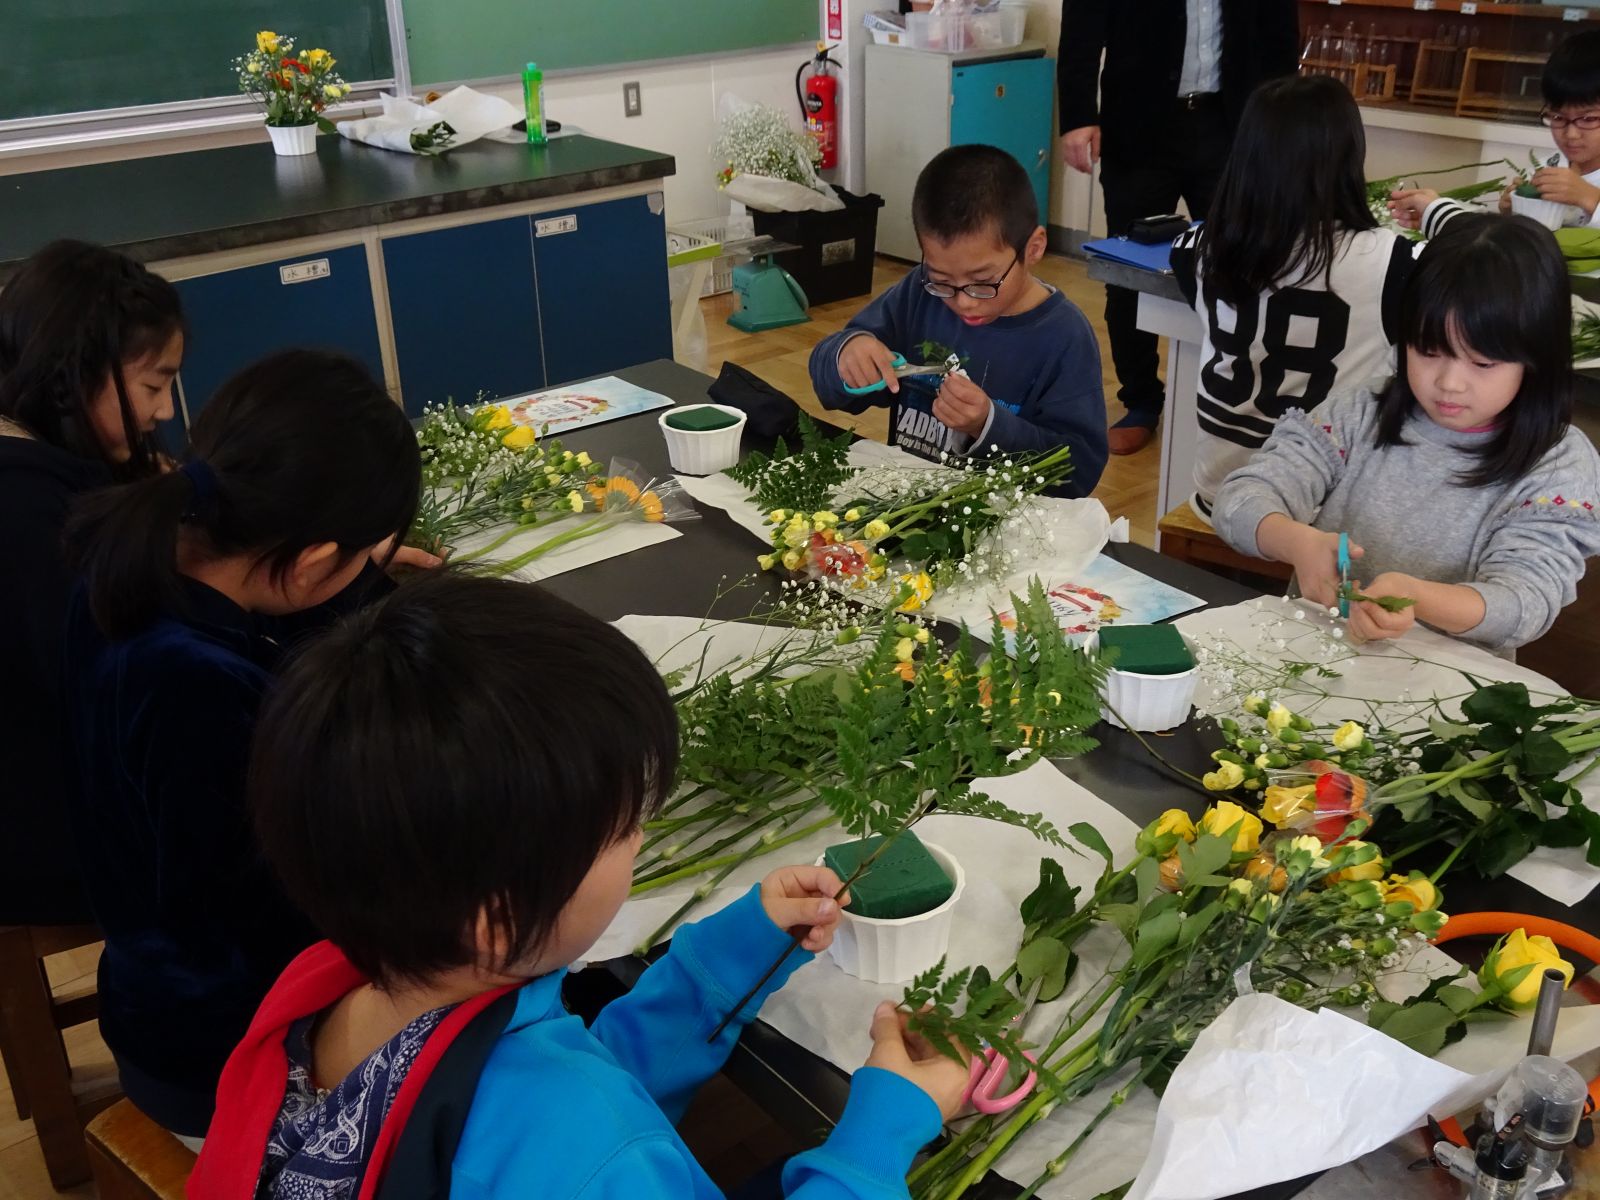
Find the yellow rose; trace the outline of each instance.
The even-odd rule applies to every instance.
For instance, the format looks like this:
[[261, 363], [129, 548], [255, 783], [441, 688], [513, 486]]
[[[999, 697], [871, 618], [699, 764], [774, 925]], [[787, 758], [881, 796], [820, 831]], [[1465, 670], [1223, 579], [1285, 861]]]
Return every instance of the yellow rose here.
[[1169, 892], [1177, 892], [1182, 889], [1184, 881], [1182, 866], [1176, 855], [1170, 855], [1159, 863], [1158, 886], [1161, 890]]
[[[1263, 827], [1261, 821], [1237, 804], [1230, 801], [1220, 801], [1203, 815], [1198, 826], [1199, 832], [1215, 836], [1233, 838], [1232, 851], [1236, 854], [1252, 853], [1257, 849]], [[1223, 764], [1219, 771], [1231, 766], [1238, 772], [1238, 767], [1233, 764]]]
[[1186, 813], [1179, 809], [1168, 809], [1141, 831], [1136, 840], [1138, 853], [1155, 856], [1169, 855], [1179, 841], [1191, 843], [1195, 840], [1196, 834], [1194, 823]]
[[1304, 823], [1299, 818], [1311, 817], [1315, 808], [1315, 785], [1309, 784], [1299, 787], [1268, 785], [1260, 815], [1279, 829]]
[[1347, 721], [1336, 729], [1332, 736], [1332, 743], [1338, 750], [1345, 752], [1353, 750], [1359, 747], [1365, 739], [1366, 735], [1364, 728], [1355, 721]]
[[1558, 969], [1564, 976], [1564, 986], [1570, 986], [1574, 975], [1573, 965], [1562, 959], [1552, 940], [1544, 935], [1530, 936], [1520, 927], [1504, 937], [1491, 949], [1478, 975], [1480, 983], [1487, 988], [1494, 987], [1505, 992], [1499, 1004], [1514, 1011], [1527, 1011], [1535, 1006], [1545, 969]]
[[[1349, 862], [1327, 877], [1328, 884], [1350, 881], [1379, 880], [1383, 877], [1384, 867], [1381, 854], [1368, 843], [1356, 839], [1336, 846], [1331, 853], [1334, 863]], [[1366, 856], [1370, 848], [1372, 857]]]
[[501, 440], [503, 445], [514, 450], [525, 450], [533, 446], [537, 440], [537, 434], [532, 428], [520, 426], [507, 433]]
[[1413, 871], [1408, 875], [1392, 874], [1386, 883], [1382, 885], [1385, 903], [1403, 901], [1411, 904], [1413, 911], [1419, 913], [1431, 911], [1438, 907], [1442, 898], [1439, 890], [1427, 876], [1419, 871]]
[[1272, 732], [1277, 733], [1292, 724], [1294, 714], [1281, 703], [1273, 703], [1266, 717], [1267, 726]]
[[489, 420], [485, 428], [489, 430], [497, 430], [510, 427], [515, 423], [510, 410], [504, 406], [497, 406], [490, 410]]
[[909, 595], [898, 607], [897, 612], [914, 612], [920, 610], [933, 595], [934, 586], [930, 577], [925, 571], [914, 574], [908, 574], [900, 576], [900, 582], [903, 586], [902, 590], [909, 589]]
[[327, 68], [331, 67], [334, 61], [329, 52], [321, 48], [314, 48], [304, 54], [311, 67]]
[[1204, 785], [1209, 791], [1227, 791], [1239, 786], [1245, 777], [1243, 768], [1238, 764], [1230, 762], [1222, 762], [1215, 771], [1207, 773], [1203, 778]]
[[256, 36], [256, 42], [258, 50], [267, 54], [276, 53], [279, 47], [280, 39], [274, 31], [260, 31]]
[[880, 519], [874, 519], [867, 524], [862, 532], [866, 540], [875, 541], [880, 540], [889, 533], [890, 527]]

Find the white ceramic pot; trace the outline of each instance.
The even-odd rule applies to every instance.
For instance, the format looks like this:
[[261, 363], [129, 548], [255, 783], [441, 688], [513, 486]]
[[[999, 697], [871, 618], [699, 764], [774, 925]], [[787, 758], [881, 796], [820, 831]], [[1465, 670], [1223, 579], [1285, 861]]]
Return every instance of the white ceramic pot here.
[[677, 473], [701, 476], [728, 469], [738, 463], [742, 436], [748, 417], [742, 410], [721, 404], [706, 403], [682, 406], [685, 408], [711, 408], [738, 418], [735, 424], [711, 431], [692, 431], [673, 428], [667, 424], [667, 417], [681, 410], [677, 408], [667, 410], [657, 419], [668, 448], [671, 467]]
[[1513, 191], [1511, 198], [1511, 205], [1514, 213], [1530, 217], [1551, 231], [1561, 228], [1569, 211], [1569, 206], [1540, 198], [1531, 198], [1518, 195]]
[[[1157, 675], [1123, 671], [1113, 668], [1108, 671], [1103, 696], [1106, 704], [1102, 714], [1110, 724], [1143, 732], [1159, 732], [1174, 728], [1188, 719], [1198, 680], [1198, 667], [1178, 674]], [[1092, 638], [1086, 647], [1092, 652], [1098, 648], [1098, 638]], [[1193, 654], [1195, 646], [1185, 637], [1185, 643]]]
[[315, 153], [315, 144], [318, 128], [315, 124], [296, 126], [276, 126], [268, 125], [267, 129], [276, 154], [283, 156], [309, 155]]
[[889, 919], [854, 916], [845, 908], [829, 952], [838, 966], [847, 974], [872, 983], [905, 982], [936, 964], [948, 951], [954, 909], [964, 890], [965, 875], [957, 859], [939, 845], [922, 842], [954, 886], [949, 899], [928, 912], [909, 917]]

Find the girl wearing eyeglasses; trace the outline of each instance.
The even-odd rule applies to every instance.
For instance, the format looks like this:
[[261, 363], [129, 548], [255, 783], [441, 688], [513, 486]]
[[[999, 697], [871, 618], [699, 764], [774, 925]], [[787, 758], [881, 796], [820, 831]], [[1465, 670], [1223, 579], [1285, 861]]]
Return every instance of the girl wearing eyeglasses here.
[[[1600, 226], [1600, 30], [1568, 36], [1556, 49], [1542, 72], [1541, 85], [1546, 108], [1540, 114], [1565, 162], [1539, 168], [1530, 179], [1542, 199], [1570, 206], [1565, 226]], [[1500, 197], [1501, 213], [1511, 212], [1510, 187]]]

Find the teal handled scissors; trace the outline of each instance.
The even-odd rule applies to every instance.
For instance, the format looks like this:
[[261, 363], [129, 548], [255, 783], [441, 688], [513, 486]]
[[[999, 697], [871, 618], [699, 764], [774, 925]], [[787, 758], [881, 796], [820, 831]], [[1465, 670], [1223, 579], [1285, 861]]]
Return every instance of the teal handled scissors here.
[[1337, 563], [1340, 579], [1338, 602], [1339, 616], [1348, 619], [1350, 611], [1350, 575], [1352, 567], [1349, 537], [1348, 533], [1340, 532], [1337, 554]]
[[[954, 363], [950, 361], [934, 364], [909, 364], [902, 354], [895, 353], [891, 361], [892, 372], [897, 379], [924, 376], [942, 377], [948, 375], [960, 361]], [[870, 384], [862, 387], [851, 387], [846, 385], [844, 389], [848, 394], [863, 395], [886, 389], [886, 380], [880, 379]]]
[[[1021, 1103], [1033, 1090], [1037, 1082], [1037, 1071], [1029, 1071], [1016, 1089], [1003, 1095], [997, 1095], [1011, 1073], [1011, 1062], [990, 1045], [972, 1058], [967, 1086], [962, 1102], [971, 1104], [980, 1113], [992, 1115], [1008, 1111]], [[1037, 1000], [1043, 981], [1042, 977], [1032, 984], [1025, 998], [1023, 1007], [1011, 1021], [1014, 1026], [1019, 1025]], [[1029, 1062], [1037, 1063], [1036, 1055], [1026, 1050], [1023, 1055]]]

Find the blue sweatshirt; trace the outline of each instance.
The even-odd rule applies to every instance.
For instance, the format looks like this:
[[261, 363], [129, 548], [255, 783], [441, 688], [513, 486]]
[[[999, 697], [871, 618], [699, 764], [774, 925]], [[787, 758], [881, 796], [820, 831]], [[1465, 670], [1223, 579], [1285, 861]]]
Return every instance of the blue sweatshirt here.
[[[923, 291], [924, 273], [920, 266], [873, 301], [840, 332], [823, 339], [811, 352], [810, 371], [816, 394], [825, 408], [858, 413], [875, 406], [890, 405], [890, 441], [912, 453], [937, 460], [939, 453], [1040, 451], [1069, 446], [1073, 471], [1059, 493], [1087, 497], [1098, 483], [1108, 457], [1106, 410], [1098, 344], [1086, 316], [1057, 290], [1031, 311], [969, 328], [944, 301]], [[931, 411], [938, 380], [913, 378], [902, 380], [898, 397], [882, 390], [857, 397], [846, 392], [838, 367], [839, 353], [847, 339], [869, 333], [912, 362], [922, 361], [918, 346], [928, 340], [947, 346], [966, 359], [965, 371], [994, 401], [988, 426], [975, 441], [937, 421]]]
[[[453, 1162], [450, 1193], [461, 1200], [701, 1200], [718, 1200], [721, 1195], [674, 1129], [695, 1091], [723, 1066], [739, 1035], [761, 1006], [809, 956], [797, 951], [713, 1043], [706, 1040], [719, 1021], [791, 939], [764, 914], [756, 887], [730, 907], [677, 932], [666, 955], [647, 970], [630, 993], [605, 1007], [589, 1029], [561, 1005], [562, 971], [543, 976], [522, 987], [511, 1023], [486, 1062]], [[877, 1067], [856, 1070], [844, 1114], [823, 1145], [790, 1159], [783, 1174], [784, 1195], [799, 1200], [884, 1200], [907, 1195], [905, 1176], [917, 1151], [942, 1127], [938, 1109], [920, 1087]]]

